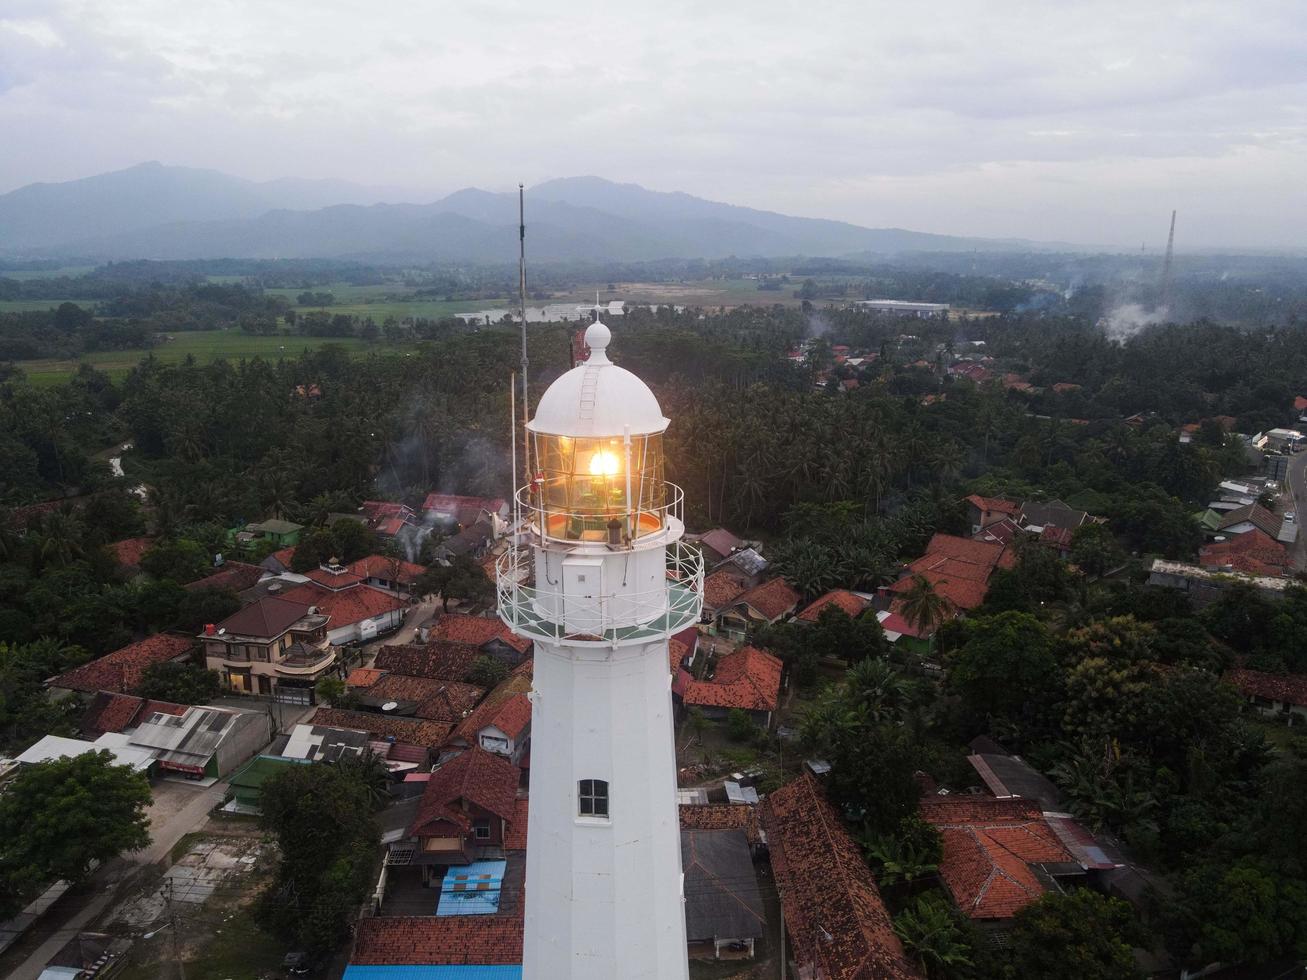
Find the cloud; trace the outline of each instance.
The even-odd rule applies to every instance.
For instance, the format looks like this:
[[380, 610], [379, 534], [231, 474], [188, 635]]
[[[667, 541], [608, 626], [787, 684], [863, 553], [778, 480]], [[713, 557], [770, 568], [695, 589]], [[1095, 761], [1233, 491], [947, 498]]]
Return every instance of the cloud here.
[[1295, 0], [1065, 4], [939, 0], [926, 12], [889, 3], [651, 2], [634, 4], [332, 0], [179, 4], [172, 0], [8, 0], [0, 17], [0, 127], [24, 135], [23, 152], [0, 157], [0, 189], [39, 179], [65, 179], [153, 158], [263, 178], [292, 174], [445, 189], [590, 173], [798, 213], [945, 232], [1109, 242], [1156, 239], [1169, 207], [1181, 207], [1190, 243], [1296, 244], [1307, 148], [1307, 24]]

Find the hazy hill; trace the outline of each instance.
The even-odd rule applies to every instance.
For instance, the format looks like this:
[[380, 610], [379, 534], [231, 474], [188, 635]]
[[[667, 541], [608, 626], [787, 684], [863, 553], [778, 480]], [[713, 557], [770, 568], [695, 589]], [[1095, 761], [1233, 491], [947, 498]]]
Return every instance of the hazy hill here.
[[[31, 185], [0, 197], [0, 250], [15, 254], [68, 255], [98, 259], [151, 258], [352, 258], [379, 261], [511, 262], [516, 254], [517, 194], [464, 189], [433, 203], [373, 203], [385, 193], [340, 182], [285, 180], [257, 183], [214, 172], [152, 163], [68, 183]], [[1021, 243], [942, 236], [896, 229], [870, 229], [842, 222], [796, 217], [708, 201], [682, 193], [664, 193], [590, 176], [549, 181], [527, 192], [528, 249], [532, 260], [636, 261], [665, 258], [814, 255], [1008, 249]]]

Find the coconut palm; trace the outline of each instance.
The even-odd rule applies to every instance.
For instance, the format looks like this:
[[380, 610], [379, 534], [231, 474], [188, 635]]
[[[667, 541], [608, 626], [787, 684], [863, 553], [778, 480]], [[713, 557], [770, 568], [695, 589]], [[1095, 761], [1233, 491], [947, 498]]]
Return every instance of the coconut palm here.
[[911, 587], [902, 594], [901, 615], [921, 633], [930, 633], [954, 613], [955, 608], [951, 600], [937, 590], [935, 585], [923, 575], [915, 574], [911, 576]]
[[849, 700], [872, 721], [880, 722], [897, 718], [911, 703], [911, 683], [887, 662], [870, 657], [860, 661], [849, 670], [844, 681], [845, 689]]

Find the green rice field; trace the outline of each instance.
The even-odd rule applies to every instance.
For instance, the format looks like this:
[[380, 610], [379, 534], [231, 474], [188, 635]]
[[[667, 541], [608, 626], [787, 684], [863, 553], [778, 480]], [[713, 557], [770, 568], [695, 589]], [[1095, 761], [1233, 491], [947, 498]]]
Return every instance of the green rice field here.
[[175, 338], [151, 348], [88, 353], [79, 359], [66, 360], [46, 359], [17, 362], [33, 384], [54, 384], [67, 380], [81, 363], [87, 363], [117, 378], [124, 376], [146, 356], [152, 355], [164, 363], [179, 363], [191, 354], [201, 364], [224, 358], [233, 361], [257, 356], [272, 360], [282, 357], [293, 357], [303, 352], [329, 344], [336, 344], [359, 353], [368, 350], [396, 352], [411, 345], [370, 344], [358, 338], [326, 338], [287, 336], [264, 337], [246, 334], [238, 329], [220, 331], [180, 332], [170, 335]]

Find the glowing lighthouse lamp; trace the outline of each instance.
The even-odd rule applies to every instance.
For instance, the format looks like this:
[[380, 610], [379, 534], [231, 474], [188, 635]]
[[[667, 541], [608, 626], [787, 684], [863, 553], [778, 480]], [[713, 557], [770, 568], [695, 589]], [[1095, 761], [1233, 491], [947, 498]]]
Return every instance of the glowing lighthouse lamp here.
[[535, 641], [523, 976], [529, 980], [575, 978], [683, 980], [687, 970], [668, 651], [669, 635], [697, 622], [702, 606], [703, 563], [697, 551], [682, 544], [681, 491], [665, 481], [662, 435], [669, 423], [647, 385], [606, 358], [610, 330], [597, 321], [585, 332], [591, 358], [555, 381], [543, 395], [528, 429], [535, 477], [517, 496], [531, 524], [529, 561], [513, 550], [498, 562], [499, 615], [515, 632]]

